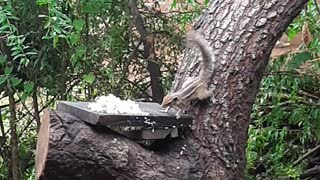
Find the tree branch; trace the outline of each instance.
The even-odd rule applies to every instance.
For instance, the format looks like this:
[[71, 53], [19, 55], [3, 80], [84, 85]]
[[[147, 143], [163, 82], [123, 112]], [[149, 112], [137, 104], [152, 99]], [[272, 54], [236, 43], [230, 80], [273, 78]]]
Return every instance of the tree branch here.
[[149, 61], [148, 62], [148, 66], [147, 68], [150, 74], [150, 79], [152, 91], [152, 97], [155, 102], [161, 103], [164, 96], [164, 91], [161, 82], [161, 77], [162, 77], [159, 65], [157, 59], [156, 61], [156, 57], [154, 45], [154, 38], [152, 34], [148, 32], [144, 25], [144, 22], [142, 17], [139, 13], [136, 2], [135, 0], [130, 0], [129, 5], [135, 24], [143, 42], [144, 48], [144, 58]]
[[320, 150], [320, 145], [317, 146], [310, 150], [302, 156], [297, 160], [293, 162], [293, 166], [295, 166], [302, 162], [303, 160], [307, 158], [311, 155], [319, 150]]

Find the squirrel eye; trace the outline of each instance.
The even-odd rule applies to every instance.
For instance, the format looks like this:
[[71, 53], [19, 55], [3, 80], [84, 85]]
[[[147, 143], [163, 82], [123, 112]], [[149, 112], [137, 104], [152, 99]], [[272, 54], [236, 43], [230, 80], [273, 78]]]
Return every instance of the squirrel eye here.
[[173, 99], [174, 103], [176, 101], [178, 101], [178, 97], [174, 97]]

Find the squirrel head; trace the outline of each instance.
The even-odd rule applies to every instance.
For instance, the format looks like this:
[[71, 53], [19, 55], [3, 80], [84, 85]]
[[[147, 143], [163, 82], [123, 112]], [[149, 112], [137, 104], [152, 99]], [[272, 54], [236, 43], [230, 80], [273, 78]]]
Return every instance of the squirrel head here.
[[168, 95], [163, 98], [162, 105], [161, 103], [162, 108], [165, 108], [170, 106], [178, 100], [178, 97], [173, 95], [169, 95], [171, 94]]

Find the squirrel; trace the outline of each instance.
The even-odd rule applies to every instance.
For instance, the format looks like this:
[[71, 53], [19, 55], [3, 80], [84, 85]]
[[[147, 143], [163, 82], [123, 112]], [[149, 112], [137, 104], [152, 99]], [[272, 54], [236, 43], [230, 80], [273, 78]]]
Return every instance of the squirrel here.
[[196, 44], [199, 48], [201, 52], [202, 56], [202, 68], [200, 72], [199, 76], [191, 78], [184, 82], [182, 86], [178, 91], [170, 93], [164, 97], [161, 106], [167, 109], [163, 112], [168, 112], [170, 108], [174, 107], [173, 108], [178, 110], [175, 117], [179, 120], [181, 111], [186, 109], [190, 104], [191, 101], [196, 99], [203, 100], [208, 98], [213, 95], [212, 91], [208, 90], [208, 82], [210, 79], [213, 69], [212, 63], [214, 62], [214, 58], [209, 47], [210, 47], [207, 41], [200, 34], [195, 31], [192, 31], [188, 33], [187, 39]]

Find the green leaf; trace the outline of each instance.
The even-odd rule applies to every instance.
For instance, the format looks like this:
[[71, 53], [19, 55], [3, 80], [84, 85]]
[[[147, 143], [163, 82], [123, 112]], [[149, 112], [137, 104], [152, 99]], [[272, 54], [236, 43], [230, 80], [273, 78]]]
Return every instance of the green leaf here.
[[81, 57], [85, 55], [86, 51], [86, 47], [84, 46], [78, 46], [76, 49], [76, 55], [79, 57]]
[[5, 74], [7, 75], [12, 73], [13, 69], [13, 67], [6, 67], [5, 70]]
[[84, 20], [80, 19], [76, 20], [74, 20], [73, 23], [73, 27], [74, 27], [76, 31], [81, 31], [85, 23]]
[[7, 79], [7, 76], [3, 75], [1, 75], [0, 78], [0, 85], [4, 83]]
[[23, 43], [26, 39], [26, 37], [24, 36], [22, 36], [18, 38], [21, 38], [19, 42], [19, 44], [23, 44]]
[[304, 53], [300, 53], [294, 56], [290, 62], [288, 64], [288, 68], [292, 69], [296, 69], [298, 68], [304, 63], [308, 60], [312, 59], [312, 58], [311, 54], [307, 52], [302, 52]]
[[46, 35], [41, 38], [44, 40], [48, 40], [52, 38], [53, 37], [49, 36]]
[[71, 45], [75, 45], [79, 42], [80, 38], [80, 34], [78, 33], [72, 33], [70, 37], [70, 41]]
[[56, 49], [57, 45], [58, 41], [59, 41], [59, 37], [58, 36], [54, 36], [53, 41], [53, 45]]
[[30, 83], [25, 83], [24, 86], [24, 91], [28, 93], [29, 93], [33, 90], [34, 86], [34, 83], [32, 82]]
[[83, 12], [86, 13], [91, 14], [95, 13], [96, 10], [92, 4], [86, 4], [83, 8]]
[[83, 75], [83, 80], [88, 83], [91, 84], [92, 84], [95, 78], [95, 77], [93, 73], [90, 73], [86, 75]]
[[0, 65], [4, 66], [6, 61], [7, 56], [5, 55], [0, 55]]
[[7, 30], [8, 28], [9, 30], [9, 25], [6, 24], [0, 27], [0, 32], [3, 32]]
[[40, 6], [45, 5], [49, 3], [48, 0], [37, 0], [36, 3], [36, 4]]
[[22, 79], [16, 78], [17, 77], [12, 77], [11, 80], [13, 87], [14, 87], [21, 83]]
[[295, 36], [296, 36], [299, 31], [295, 28], [290, 28], [287, 33], [288, 38], [290, 42]]
[[16, 59], [24, 56], [24, 54], [17, 54], [19, 55], [15, 55], [13, 58], [13, 60], [17, 60]]
[[177, 1], [175, 0], [173, 0], [171, 6], [170, 5], [170, 10], [176, 8]]
[[58, 33], [56, 34], [61, 34], [62, 31], [61, 31], [60, 27], [54, 26], [53, 27], [54, 31]]
[[19, 56], [22, 51], [21, 49], [18, 49], [14, 51], [11, 53], [11, 56], [15, 57], [16, 56], [19, 54]]
[[23, 49], [27, 49], [31, 47], [30, 46], [24, 45], [23, 44]]
[[23, 95], [21, 97], [21, 101], [23, 101], [27, 100], [27, 98], [31, 95], [28, 93], [23, 93]]
[[67, 38], [67, 36], [63, 34], [58, 34], [57, 36], [60, 38]]
[[18, 17], [14, 16], [9, 16], [8, 19], [16, 20], [20, 20]]
[[15, 46], [11, 48], [11, 51], [21, 50], [21, 47], [19, 46]]
[[[5, 16], [1, 15], [0, 16], [0, 23], [2, 23], [7, 20]], [[1, 11], [1, 7], [0, 9]]]
[[29, 55], [37, 55], [37, 53], [35, 52], [29, 51], [31, 52], [27, 52], [24, 54]]
[[[29, 59], [25, 58], [21, 58], [20, 63], [20, 65], [25, 65], [23, 66], [27, 67], [30, 61]], [[20, 70], [20, 69], [19, 68], [19, 70]]]

